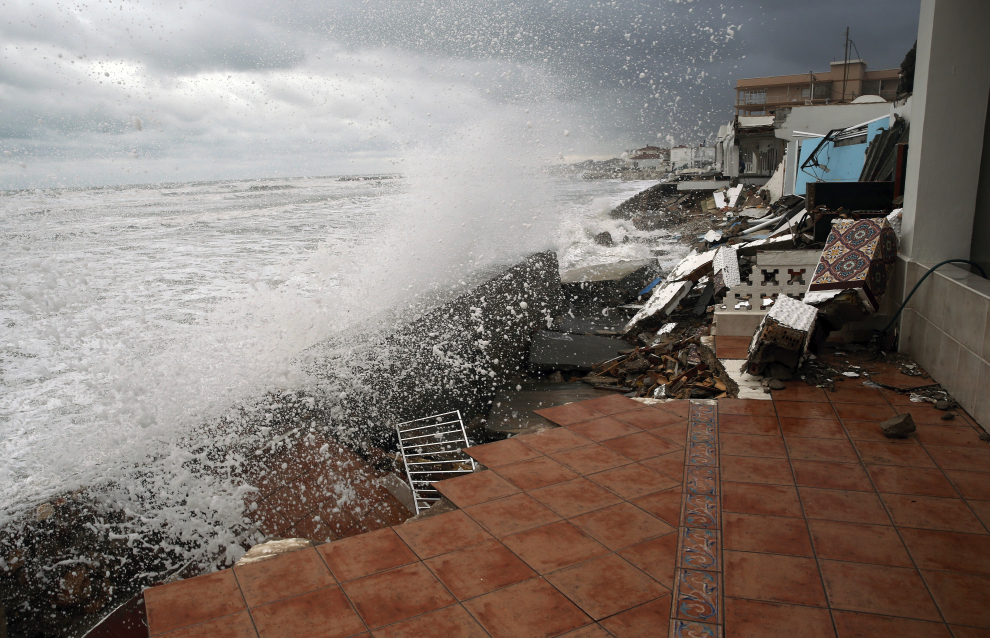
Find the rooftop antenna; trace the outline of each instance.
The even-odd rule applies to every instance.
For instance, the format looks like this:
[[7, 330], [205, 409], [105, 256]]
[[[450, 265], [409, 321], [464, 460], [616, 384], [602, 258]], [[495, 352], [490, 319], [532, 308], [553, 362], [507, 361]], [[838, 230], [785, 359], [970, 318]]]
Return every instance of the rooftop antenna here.
[[844, 61], [843, 73], [842, 94], [841, 102], [845, 102], [848, 70], [849, 58], [849, 29], [848, 25], [845, 34]]

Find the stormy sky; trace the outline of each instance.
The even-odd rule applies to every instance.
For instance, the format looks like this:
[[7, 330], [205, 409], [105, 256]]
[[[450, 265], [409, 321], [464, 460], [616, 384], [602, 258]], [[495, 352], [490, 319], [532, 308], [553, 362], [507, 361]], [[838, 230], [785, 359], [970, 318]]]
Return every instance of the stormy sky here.
[[843, 31], [848, 25], [859, 53], [873, 69], [896, 67], [916, 38], [919, 0], [833, 0], [829, 3], [786, 0], [345, 0], [259, 2], [255, 0], [0, 0], [0, 189], [400, 171], [409, 152], [460, 153], [457, 132], [483, 121], [506, 137], [528, 133], [547, 162], [609, 157], [645, 144], [700, 143], [731, 117], [736, 78], [827, 70], [830, 60], [843, 58]]

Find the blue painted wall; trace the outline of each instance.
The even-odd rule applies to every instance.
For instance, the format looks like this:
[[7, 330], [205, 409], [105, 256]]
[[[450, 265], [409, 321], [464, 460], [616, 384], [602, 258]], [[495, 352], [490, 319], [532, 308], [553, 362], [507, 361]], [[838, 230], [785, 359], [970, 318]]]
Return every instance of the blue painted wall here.
[[835, 147], [831, 142], [819, 153], [818, 162], [828, 168], [828, 173], [820, 167], [810, 167], [803, 171], [799, 168], [808, 158], [820, 142], [819, 138], [807, 139], [800, 142], [794, 194], [805, 196], [806, 192], [806, 183], [813, 181], [858, 181], [864, 165], [866, 149], [871, 141], [883, 130], [889, 126], [889, 118], [884, 118], [868, 125], [867, 138], [866, 143], [847, 146]]

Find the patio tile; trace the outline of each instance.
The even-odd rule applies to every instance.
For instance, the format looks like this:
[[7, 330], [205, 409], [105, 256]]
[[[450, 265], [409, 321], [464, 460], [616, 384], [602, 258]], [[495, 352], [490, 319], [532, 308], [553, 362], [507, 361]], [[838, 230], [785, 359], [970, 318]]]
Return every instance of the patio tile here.
[[859, 459], [854, 448], [848, 439], [796, 438], [786, 438], [786, 444], [791, 459], [813, 461], [827, 461], [847, 463], [857, 463]]
[[442, 494], [460, 508], [466, 507], [517, 493], [520, 490], [491, 470], [476, 472], [433, 484]]
[[767, 436], [729, 433], [722, 433], [719, 437], [720, 455], [778, 458], [787, 458], [787, 452], [783, 438], [779, 436]]
[[906, 528], [900, 528], [902, 538], [919, 569], [939, 570], [990, 576], [990, 536], [983, 534], [970, 534], [955, 532]]
[[495, 537], [505, 536], [560, 520], [559, 516], [527, 494], [518, 494], [484, 503], [462, 510]]
[[516, 437], [483, 445], [468, 447], [463, 451], [490, 469], [539, 457], [540, 453], [521, 442]]
[[983, 524], [986, 529], [990, 530], [990, 501], [968, 500], [967, 503], [972, 510]]
[[805, 514], [808, 519], [818, 519], [884, 525], [891, 525], [891, 522], [878, 495], [874, 492], [866, 492], [800, 487], [799, 491]]
[[492, 540], [469, 548], [446, 554], [425, 561], [427, 565], [447, 588], [460, 600], [466, 600], [537, 576], [537, 574], [498, 541]]
[[629, 503], [622, 503], [570, 519], [571, 523], [613, 551], [619, 550], [655, 537], [661, 536], [675, 531], [675, 527], [669, 525], [658, 518]]
[[799, 556], [814, 556], [805, 519], [724, 512], [723, 517], [723, 529], [722, 534], [725, 549], [738, 551], [781, 554]]
[[835, 392], [829, 392], [825, 393], [828, 400], [833, 403], [855, 403], [887, 405], [887, 401], [883, 394], [876, 389], [863, 387], [859, 388], [843, 388], [839, 387]]
[[603, 417], [601, 418], [583, 422], [567, 427], [572, 431], [584, 437], [596, 442], [600, 442], [606, 440], [636, 433], [640, 431], [638, 428], [612, 417]]
[[828, 402], [824, 389], [810, 386], [803, 382], [785, 383], [786, 387], [782, 390], [772, 390], [771, 395], [773, 401], [782, 401]]
[[974, 626], [990, 630], [990, 578], [974, 575], [922, 570], [922, 574], [930, 589], [932, 595], [948, 623]]
[[633, 499], [648, 494], [667, 489], [680, 483], [641, 464], [632, 464], [591, 475], [587, 478], [613, 492], [624, 499]]
[[928, 452], [942, 470], [957, 470], [990, 473], [990, 448], [934, 446], [927, 446]]
[[648, 432], [642, 432], [637, 434], [612, 439], [602, 442], [604, 446], [632, 460], [639, 461], [671, 453], [683, 449], [683, 445], [678, 445]]
[[620, 551], [619, 555], [652, 577], [667, 588], [672, 590], [675, 572], [678, 534], [673, 533], [638, 544]]
[[601, 620], [600, 624], [615, 638], [640, 638], [657, 634], [657, 628], [664, 628], [668, 626], [671, 607], [671, 600], [668, 594], [654, 600]]
[[578, 474], [548, 457], [540, 456], [540, 457], [514, 464], [501, 466], [494, 471], [521, 490], [530, 490], [576, 478]]
[[581, 405], [607, 416], [622, 412], [634, 410], [642, 408], [644, 404], [618, 394], [612, 394], [588, 400], [582, 401]]
[[733, 638], [835, 638], [832, 620], [828, 610], [821, 608], [779, 604], [761, 601], [732, 598], [725, 598], [726, 616], [726, 636]]
[[917, 425], [916, 438], [926, 446], [941, 446], [987, 448], [987, 443], [979, 439], [978, 432], [974, 428], [967, 426], [923, 425]]
[[729, 456], [722, 456], [721, 461], [721, 477], [723, 481], [788, 485], [792, 485], [794, 481], [790, 465], [786, 459], [775, 459], [751, 457]]
[[463, 511], [450, 512], [407, 523], [393, 529], [411, 549], [423, 560], [431, 557], [477, 545], [493, 537], [486, 532]]
[[880, 636], [887, 636], [901, 638], [953, 638], [944, 624], [910, 619], [853, 612], [833, 610], [833, 617], [839, 638], [874, 638]]
[[339, 587], [334, 586], [272, 603], [252, 609], [251, 613], [260, 638], [343, 638], [359, 634], [365, 630], [365, 626], [344, 594]]
[[243, 611], [232, 615], [220, 617], [210, 621], [190, 626], [160, 635], [164, 638], [254, 638], [258, 637], [254, 624], [248, 611]]
[[464, 605], [493, 638], [540, 638], [559, 635], [592, 623], [589, 617], [555, 588], [541, 578], [527, 581], [465, 602]]
[[799, 518], [803, 516], [797, 490], [794, 486], [729, 482], [723, 480], [721, 502], [723, 511]]
[[680, 416], [682, 420], [689, 418], [690, 410], [690, 400], [668, 400], [668, 401], [650, 406], [656, 409]]
[[858, 420], [880, 422], [890, 418], [896, 415], [895, 410], [888, 405], [876, 404], [835, 403], [833, 405], [835, 412], [843, 421], [847, 420]]
[[512, 439], [523, 443], [537, 451], [547, 455], [557, 452], [585, 445], [590, 445], [592, 441], [575, 433], [569, 429], [561, 427], [544, 429], [534, 433], [520, 436]]
[[810, 558], [730, 551], [726, 550], [723, 555], [725, 563], [725, 596], [817, 607], [826, 607], [826, 599], [815, 560]]
[[647, 431], [652, 435], [660, 437], [677, 445], [683, 446], [686, 440], [688, 427], [688, 421], [684, 421], [654, 429]]
[[808, 522], [818, 559], [824, 559], [904, 567], [912, 567], [912, 561], [901, 541], [895, 528], [888, 525], [870, 525], [859, 523], [819, 520], [810, 520]]
[[776, 412], [773, 401], [742, 399], [735, 399], [723, 398], [717, 400], [720, 423], [723, 416], [728, 415], [771, 416], [776, 417]]
[[802, 486], [842, 490], [873, 491], [873, 486], [860, 464], [802, 460], [793, 460], [792, 464], [798, 485]]
[[279, 534], [292, 526], [292, 522], [286, 519], [276, 507], [274, 502], [269, 502], [267, 499], [258, 503], [256, 510], [247, 514], [251, 520], [255, 522], [264, 534], [274, 536]]
[[560, 638], [611, 638], [609, 632], [602, 628], [600, 624], [596, 623], [594, 624], [587, 625], [579, 629], [560, 635]]
[[[842, 423], [850, 439], [855, 440], [863, 440], [881, 442], [888, 442], [892, 440], [884, 436], [883, 432], [879, 425], [880, 421], [843, 420]], [[917, 444], [917, 439], [912, 435], [905, 439], [899, 440], [902, 443], [912, 443]]]
[[306, 548], [257, 563], [234, 567], [233, 570], [248, 606], [254, 607], [285, 598], [335, 585], [336, 581], [317, 551], [313, 548]]
[[[893, 408], [897, 414], [901, 414], [910, 413], [916, 424], [923, 424], [942, 425], [946, 423], [941, 418], [945, 412], [937, 409], [931, 404], [926, 402], [921, 404], [917, 403], [912, 403], [908, 405], [898, 405]], [[958, 416], [956, 422], [960, 420]]]
[[382, 520], [373, 509], [355, 523], [352, 527], [344, 532], [343, 537], [348, 538], [383, 529], [390, 526]]
[[415, 562], [418, 558], [393, 530], [390, 528], [318, 546], [317, 550], [323, 557], [337, 580], [342, 582], [366, 576], [378, 572]]
[[373, 629], [391, 624], [454, 604], [456, 600], [423, 563], [409, 565], [344, 583], [342, 587], [364, 621]]
[[603, 414], [589, 407], [586, 407], [582, 402], [578, 402], [533, 411], [537, 414], [561, 426], [567, 426], [597, 418], [604, 416]]
[[[581, 474], [589, 474], [628, 464], [632, 462], [629, 458], [601, 444], [596, 444], [556, 453], [550, 457], [556, 461]], [[622, 437], [603, 442], [607, 444], [616, 441], [620, 441], [630, 437]], [[649, 436], [644, 433], [630, 436]]]
[[759, 416], [719, 414], [719, 429], [721, 434], [733, 433], [737, 434], [770, 435], [778, 436], [781, 434], [777, 416]]
[[243, 611], [247, 608], [237, 582], [231, 569], [221, 571], [144, 590], [150, 635], [155, 635]]
[[885, 503], [896, 526], [963, 532], [978, 534], [987, 534], [984, 526], [963, 499], [955, 499], [910, 495], [882, 494], [881, 497]]
[[681, 509], [682, 491], [679, 486], [634, 499], [632, 503], [674, 527], [679, 525]]
[[487, 634], [467, 611], [461, 605], [454, 605], [378, 629], [374, 633], [375, 638], [489, 638]]
[[876, 487], [877, 491], [898, 494], [913, 494], [953, 498], [958, 496], [955, 490], [940, 470], [935, 469], [894, 466], [868, 465], [867, 470]]
[[846, 439], [846, 434], [841, 423], [837, 418], [824, 419], [820, 418], [788, 417], [779, 417], [781, 433], [786, 437], [817, 438]]
[[986, 629], [953, 625], [949, 625], [950, 628], [956, 638], [990, 638], [990, 629]]
[[627, 610], [665, 595], [670, 591], [614, 553], [547, 575], [546, 579], [593, 619], [598, 620]]
[[637, 410], [625, 412], [615, 415], [615, 418], [623, 422], [636, 427], [642, 430], [649, 430], [674, 424], [684, 420], [682, 416], [650, 407], [647, 407]]
[[820, 565], [831, 608], [935, 621], [940, 620], [940, 616], [917, 571], [912, 568], [907, 568], [821, 560]]
[[864, 464], [893, 465], [915, 467], [936, 467], [924, 447], [911, 440], [900, 441], [890, 440], [885, 442], [875, 441], [855, 441], [854, 444]]
[[566, 521], [561, 521], [502, 538], [504, 544], [531, 567], [540, 573], [544, 574], [609, 553], [605, 547], [577, 528]]
[[316, 541], [330, 541], [338, 539], [359, 522], [345, 509], [337, 506], [334, 500], [330, 500], [301, 518], [292, 528], [294, 535], [299, 537], [306, 538]]
[[[960, 495], [967, 499], [990, 500], [990, 475], [980, 472], [973, 472], [948, 470], [943, 473], [958, 490]], [[956, 496], [955, 492], [949, 496]]]
[[575, 516], [620, 502], [621, 499], [602, 487], [584, 478], [579, 478], [573, 480], [553, 485], [530, 492], [532, 497], [561, 516], [567, 518]]
[[672, 479], [679, 482], [683, 482], [684, 466], [684, 459], [685, 455], [684, 450], [660, 456], [651, 458], [641, 461], [642, 465], [659, 472]]
[[782, 401], [774, 400], [778, 417], [816, 419], [836, 419], [836, 413], [831, 403], [826, 401], [820, 402], [794, 401]]

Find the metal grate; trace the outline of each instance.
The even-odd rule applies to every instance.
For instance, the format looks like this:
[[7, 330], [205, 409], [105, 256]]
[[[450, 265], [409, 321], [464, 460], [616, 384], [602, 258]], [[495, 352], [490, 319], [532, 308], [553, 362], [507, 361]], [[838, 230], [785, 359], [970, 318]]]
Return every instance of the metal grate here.
[[442, 496], [432, 485], [433, 482], [476, 471], [475, 461], [463, 452], [463, 448], [470, 447], [459, 411], [454, 411], [396, 424], [400, 448], [408, 479], [414, 495], [416, 514], [427, 509]]

